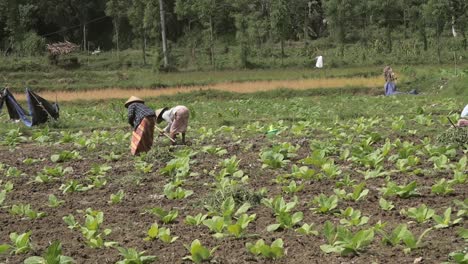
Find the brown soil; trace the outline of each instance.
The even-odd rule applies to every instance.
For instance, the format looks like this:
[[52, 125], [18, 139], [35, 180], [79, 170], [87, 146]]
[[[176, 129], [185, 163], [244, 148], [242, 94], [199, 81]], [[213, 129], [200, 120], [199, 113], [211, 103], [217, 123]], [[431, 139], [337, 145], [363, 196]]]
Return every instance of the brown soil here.
[[[114, 241], [125, 247], [145, 250], [147, 255], [156, 255], [159, 263], [186, 263], [181, 259], [189, 253], [183, 246], [198, 238], [207, 247], [220, 246], [214, 254], [213, 263], [269, 263], [273, 262], [252, 255], [246, 251], [245, 244], [261, 238], [270, 243], [277, 238], [283, 238], [287, 255], [273, 263], [412, 263], [417, 257], [423, 257], [423, 263], [439, 263], [447, 260], [449, 253], [463, 248], [466, 244], [456, 233], [457, 227], [434, 230], [424, 239], [426, 246], [405, 255], [401, 246], [393, 248], [382, 244], [380, 235], [376, 234], [375, 240], [367, 250], [358, 256], [344, 257], [334, 254], [324, 254], [319, 246], [326, 243], [322, 233], [318, 236], [301, 236], [292, 230], [267, 232], [265, 227], [276, 222], [271, 210], [260, 204], [249, 210], [249, 214], [256, 213], [256, 219], [248, 226], [248, 233], [258, 236], [238, 239], [228, 238], [217, 240], [212, 237], [208, 228], [203, 225], [190, 227], [183, 222], [186, 216], [206, 212], [201, 205], [212, 190], [206, 185], [215, 182], [208, 172], [212, 170], [219, 171], [219, 160], [235, 155], [241, 159], [240, 166], [250, 177], [249, 189], [256, 190], [266, 186], [269, 198], [281, 194], [289, 201], [292, 196], [282, 193], [281, 186], [273, 182], [277, 176], [291, 171], [290, 167], [310, 153], [308, 141], [301, 138], [285, 137], [280, 140], [293, 142], [301, 145], [298, 155], [286, 168], [276, 170], [260, 168], [259, 152], [272, 144], [271, 140], [261, 135], [239, 144], [230, 143], [228, 138], [219, 138], [208, 144], [219, 146], [228, 150], [230, 154], [220, 157], [200, 152], [191, 159], [197, 161], [191, 165], [191, 171], [199, 174], [187, 179], [184, 188], [195, 191], [191, 197], [181, 200], [170, 200], [163, 197], [163, 187], [169, 180], [167, 176], [161, 175], [159, 171], [171, 157], [164, 153], [168, 146], [161, 147], [161, 152], [155, 151], [153, 172], [145, 175], [138, 175], [134, 168], [134, 162], [124, 146], [119, 149], [125, 154], [119, 161], [107, 163], [113, 167], [107, 174], [108, 184], [103, 188], [63, 195], [59, 188], [61, 184], [72, 178], [86, 184], [86, 172], [95, 164], [105, 163], [101, 156], [109, 152], [111, 147], [103, 144], [94, 151], [79, 150], [84, 159], [62, 163], [62, 167], [71, 166], [75, 171], [59, 181], [45, 184], [31, 182], [44, 166], [56, 166], [50, 160], [50, 156], [64, 149], [74, 149], [74, 145], [40, 145], [33, 143], [21, 144], [17, 150], [10, 152], [4, 147], [0, 147], [0, 163], [19, 168], [28, 176], [16, 178], [0, 177], [3, 181], [13, 181], [14, 189], [8, 196], [0, 211], [0, 244], [9, 242], [9, 233], [32, 231], [32, 242], [34, 250], [26, 255], [0, 255], [0, 263], [21, 263], [27, 256], [41, 255], [52, 240], [62, 241], [64, 255], [71, 256], [79, 263], [114, 263], [120, 259], [118, 252], [115, 248], [91, 249], [85, 245], [83, 236], [78, 230], [69, 230], [61, 217], [72, 213], [81, 224], [85, 219], [76, 211], [91, 208], [104, 212], [104, 228], [111, 228], [112, 232], [105, 240]], [[432, 221], [422, 224], [415, 223], [397, 212], [404, 208], [418, 206], [423, 203], [436, 210], [439, 215], [450, 205], [454, 209], [453, 199], [464, 200], [467, 196], [467, 185], [457, 185], [454, 194], [447, 196], [434, 196], [429, 188], [441, 177], [452, 178], [448, 172], [438, 172], [436, 177], [416, 176], [401, 173], [392, 176], [393, 181], [401, 183], [417, 180], [421, 196], [405, 199], [391, 197], [387, 199], [394, 202], [396, 210], [386, 212], [381, 210], [378, 203], [380, 195], [378, 189], [385, 183], [382, 178], [368, 180], [369, 195], [360, 202], [340, 201], [338, 208], [343, 209], [349, 206], [360, 210], [364, 216], [370, 216], [369, 227], [380, 220], [387, 223], [387, 230], [401, 223], [408, 223], [411, 231], [417, 235], [433, 225]], [[321, 193], [331, 195], [335, 186], [335, 180], [306, 181], [304, 191], [297, 193], [300, 203], [294, 210], [304, 212], [304, 220], [300, 223], [315, 223], [321, 231], [324, 222], [329, 220], [337, 224], [340, 218], [332, 214], [316, 214], [310, 211], [312, 198]], [[157, 206], [179, 210], [179, 216], [175, 222], [167, 225], [171, 230], [171, 234], [180, 238], [172, 244], [165, 244], [160, 241], [143, 241], [147, 231], [152, 223], [157, 222], [162, 225], [155, 216], [145, 213], [145, 209]], [[47, 213], [46, 217], [35, 220], [23, 219], [8, 213], [11, 205], [20, 203], [30, 204], [33, 209]], [[349, 174], [359, 182], [363, 180], [354, 167], [335, 159], [336, 163], [343, 166], [343, 174]], [[125, 198], [121, 204], [109, 205], [109, 196], [121, 189], [125, 191]], [[50, 193], [65, 201], [60, 208], [51, 208], [46, 205]], [[28, 157], [45, 159], [40, 163], [28, 166], [21, 162]], [[423, 163], [424, 168], [431, 169], [431, 163]], [[192, 144], [194, 150], [202, 147], [196, 144]], [[251, 149], [243, 150], [249, 144], [253, 144]], [[177, 146], [170, 151], [181, 148]]]

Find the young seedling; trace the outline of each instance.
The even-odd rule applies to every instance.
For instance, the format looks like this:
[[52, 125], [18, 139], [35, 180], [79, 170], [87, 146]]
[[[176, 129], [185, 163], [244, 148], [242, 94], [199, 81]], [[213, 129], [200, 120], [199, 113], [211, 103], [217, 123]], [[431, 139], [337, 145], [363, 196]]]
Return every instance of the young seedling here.
[[121, 203], [121, 202], [123, 199], [125, 195], [124, 191], [123, 190], [119, 190], [116, 194], [111, 194], [110, 197], [110, 201], [107, 203], [113, 204], [117, 204]]
[[163, 228], [165, 227], [159, 228], [159, 227], [157, 223], [153, 223], [147, 233], [148, 236], [143, 240], [149, 241], [157, 239], [159, 239], [163, 242], [168, 244], [172, 243], [178, 239], [178, 237], [172, 237], [170, 233], [170, 229], [168, 228]]
[[447, 181], [445, 178], [443, 178], [436, 182], [433, 186], [432, 185], [431, 192], [437, 195], [446, 195], [450, 194], [454, 192], [454, 189], [452, 188], [454, 184], [455, 183], [451, 181]]
[[389, 211], [393, 209], [394, 209], [395, 206], [394, 205], [391, 201], [387, 201], [387, 200], [381, 197], [379, 200], [379, 202], [380, 208], [384, 210], [385, 211]]
[[70, 257], [62, 255], [62, 246], [60, 242], [56, 241], [50, 245], [42, 257], [36, 256], [30, 257], [24, 260], [24, 264], [71, 264], [75, 263], [74, 259]]
[[416, 181], [412, 181], [412, 182], [406, 185], [400, 185], [400, 186], [393, 182], [389, 181], [388, 181], [386, 187], [382, 187], [380, 190], [384, 196], [398, 196], [402, 198], [407, 198], [418, 195], [417, 191], [416, 190], [417, 185]]
[[315, 229], [315, 225], [314, 224], [310, 224], [304, 223], [301, 227], [296, 229], [295, 231], [300, 234], [305, 235], [311, 235], [318, 236], [318, 230]]
[[30, 204], [16, 204], [18, 205], [13, 205], [10, 211], [11, 214], [29, 218], [30, 219], [32, 220], [44, 217], [45, 215], [46, 217], [46, 213], [42, 212], [35, 211], [32, 209]]
[[203, 222], [206, 218], [208, 216], [207, 214], [203, 215], [200, 213], [195, 216], [189, 216], [191, 215], [186, 216], [185, 221], [185, 223], [189, 225], [193, 225], [197, 226], [203, 223]]
[[146, 256], [144, 255], [145, 251], [138, 252], [138, 251], [132, 248], [129, 248], [117, 247], [117, 251], [118, 250], [120, 254], [124, 259], [117, 262], [115, 263], [118, 264], [145, 264], [152, 263], [158, 258], [155, 256]]
[[284, 155], [275, 152], [270, 150], [263, 152], [260, 155], [261, 160], [263, 163], [262, 168], [267, 168], [276, 169], [281, 168], [287, 165], [290, 161], [286, 159], [285, 159]]
[[448, 207], [445, 211], [443, 215], [444, 216], [434, 215], [432, 217], [433, 219], [436, 223], [437, 225], [433, 228], [439, 229], [443, 228], [447, 228], [451, 226], [459, 224], [463, 219], [464, 218], [458, 218], [452, 221], [451, 218], [451, 214], [452, 210], [451, 207]]
[[215, 247], [210, 250], [203, 246], [199, 240], [195, 239], [191, 244], [190, 246], [186, 245], [184, 245], [189, 252], [190, 252], [190, 256], [187, 256], [182, 259], [188, 259], [198, 264], [204, 261], [208, 261], [211, 259], [214, 252], [218, 247], [218, 246]]
[[374, 227], [366, 230], [361, 230], [354, 234], [349, 230], [342, 226], [338, 226], [336, 229], [328, 220], [324, 227], [324, 234], [329, 244], [320, 245], [321, 250], [328, 254], [333, 252], [338, 253], [342, 255], [359, 255], [374, 239]]
[[48, 197], [49, 205], [49, 207], [56, 208], [63, 204], [64, 202], [63, 200], [59, 200], [54, 194], [50, 194]]
[[266, 244], [265, 243], [263, 239], [259, 239], [255, 244], [249, 243], [251, 242], [246, 243], [246, 247], [249, 252], [256, 256], [260, 255], [268, 259], [278, 259], [285, 255], [283, 244], [284, 246], [283, 240], [281, 239], [276, 239], [270, 246]]
[[315, 205], [319, 207], [317, 207], [311, 208], [311, 210], [317, 213], [328, 213], [333, 211], [338, 205], [338, 197], [335, 195], [328, 197], [323, 194], [319, 194], [321, 195], [314, 197], [314, 200], [311, 202]]
[[183, 199], [188, 197], [192, 195], [194, 191], [190, 190], [186, 190], [181, 187], [176, 187], [173, 183], [169, 183], [164, 186], [164, 193], [167, 198], [171, 200], [178, 199]]
[[296, 205], [298, 202], [298, 198], [294, 195], [293, 201], [286, 203], [283, 197], [281, 196], [277, 196], [273, 199], [274, 198], [267, 199], [265, 198], [261, 200], [262, 204], [272, 209], [275, 215], [278, 215], [282, 213], [286, 213], [291, 211]]
[[304, 184], [297, 185], [296, 181], [292, 180], [289, 184], [288, 186], [285, 186], [282, 188], [285, 193], [292, 194], [299, 192], [304, 188]]
[[51, 161], [55, 163], [60, 163], [68, 161], [77, 159], [81, 159], [80, 153], [77, 151], [70, 151], [64, 150], [65, 151], [61, 151], [59, 154], [55, 154], [50, 157]]
[[352, 209], [354, 208], [349, 207], [345, 209], [347, 210], [340, 210], [340, 217], [344, 218], [340, 220], [340, 224], [344, 225], [345, 226], [360, 226], [368, 223], [369, 219], [369, 217], [363, 216], [361, 216], [361, 211], [357, 210]]
[[267, 231], [271, 232], [280, 229], [290, 229], [297, 225], [303, 218], [303, 213], [301, 212], [297, 212], [291, 215], [289, 212], [283, 212], [276, 216], [276, 219], [277, 223], [267, 226]]
[[10, 251], [11, 254], [16, 254], [14, 255], [23, 254], [29, 252], [32, 248], [30, 242], [31, 231], [21, 234], [15, 233], [17, 232], [11, 233], [10, 232], [10, 236], [11, 244], [0, 244], [0, 254]]
[[403, 208], [400, 213], [414, 219], [419, 223], [424, 223], [429, 220], [433, 217], [435, 212], [433, 209], [429, 208], [424, 204], [423, 203], [420, 207], [416, 208], [409, 208], [406, 212]]
[[167, 211], [162, 208], [158, 207], [154, 207], [145, 211], [148, 212], [159, 217], [161, 221], [165, 224], [171, 223], [172, 222], [176, 219], [178, 215], [178, 211], [176, 210]]

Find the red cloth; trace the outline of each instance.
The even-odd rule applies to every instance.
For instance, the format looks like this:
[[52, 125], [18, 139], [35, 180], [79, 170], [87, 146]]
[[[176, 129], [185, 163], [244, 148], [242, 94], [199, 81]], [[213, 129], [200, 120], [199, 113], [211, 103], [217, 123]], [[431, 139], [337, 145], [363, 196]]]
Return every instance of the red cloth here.
[[460, 119], [458, 122], [458, 126], [461, 127], [463, 127], [468, 126], [468, 120], [466, 119]]
[[145, 117], [140, 123], [137, 128], [137, 129], [133, 131], [131, 142], [131, 151], [132, 155], [139, 155], [139, 153], [149, 151], [151, 148], [153, 143], [154, 137], [155, 117]]

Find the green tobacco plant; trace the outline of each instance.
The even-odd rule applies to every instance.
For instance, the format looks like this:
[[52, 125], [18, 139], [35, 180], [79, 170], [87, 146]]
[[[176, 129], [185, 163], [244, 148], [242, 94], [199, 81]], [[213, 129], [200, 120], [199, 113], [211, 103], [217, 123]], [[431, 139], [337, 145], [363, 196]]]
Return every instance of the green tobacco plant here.
[[170, 182], [164, 186], [164, 193], [166, 197], [167, 198], [171, 200], [176, 199], [183, 199], [188, 197], [192, 195], [194, 191], [190, 190], [186, 190], [181, 187], [178, 187], [174, 184]]
[[444, 178], [442, 178], [434, 184], [431, 188], [431, 192], [437, 195], [447, 195], [453, 193], [454, 191], [453, 187], [454, 183], [455, 182], [449, 181], [448, 181]]
[[9, 167], [6, 171], [5, 175], [8, 177], [15, 177], [26, 176], [26, 174], [22, 172], [22, 171], [15, 167]]
[[293, 214], [291, 214], [288, 212], [283, 212], [276, 216], [276, 219], [277, 223], [267, 226], [267, 231], [271, 232], [280, 229], [290, 229], [297, 225], [303, 218], [303, 213], [301, 212], [297, 212]]
[[236, 223], [228, 225], [226, 229], [228, 235], [232, 235], [236, 238], [240, 238], [244, 236], [247, 228], [250, 222], [254, 221], [256, 217], [256, 214], [248, 215], [244, 213], [237, 219]]
[[24, 264], [71, 264], [75, 263], [74, 259], [70, 257], [62, 255], [62, 246], [60, 242], [59, 241], [55, 241], [48, 247], [46, 251], [42, 257], [36, 256], [30, 257], [24, 260]]
[[222, 237], [222, 234], [226, 226], [225, 219], [222, 217], [218, 216], [214, 216], [210, 219], [207, 219], [203, 221], [203, 224], [209, 228], [214, 234], [215, 237]]
[[297, 185], [296, 180], [295, 182], [294, 180], [290, 182], [288, 186], [285, 186], [282, 188], [285, 193], [293, 194], [299, 192], [304, 188], [304, 184]]
[[467, 264], [468, 262], [468, 252], [464, 251], [461, 252], [457, 251], [455, 252], [451, 252], [449, 255], [449, 256], [455, 263], [460, 264]]
[[396, 246], [403, 242], [405, 246], [403, 252], [408, 253], [415, 249], [419, 248], [423, 246], [423, 241], [424, 236], [432, 230], [432, 227], [427, 229], [416, 239], [412, 232], [408, 230], [407, 225], [405, 224], [400, 224], [389, 234], [383, 230], [379, 230], [379, 232], [383, 238], [383, 243], [391, 245]]
[[293, 158], [297, 156], [297, 154], [296, 154], [300, 147], [299, 145], [293, 145], [289, 142], [284, 142], [273, 146], [271, 150], [274, 152], [282, 154], [283, 156], [289, 158], [287, 159]]
[[345, 226], [360, 226], [368, 223], [369, 219], [369, 217], [363, 216], [361, 216], [361, 211], [357, 210], [355, 210], [351, 207], [346, 208], [346, 210], [340, 210], [340, 212], [339, 216], [344, 218], [340, 220], [340, 224], [344, 225]]
[[64, 150], [59, 153], [60, 154], [55, 154], [50, 157], [51, 161], [55, 163], [59, 163], [77, 159], [81, 159], [80, 153], [77, 151], [70, 151]]
[[10, 254], [16, 254], [14, 255], [23, 254], [29, 252], [32, 248], [30, 242], [31, 231], [21, 234], [19, 234], [15, 232], [14, 233], [10, 233], [10, 238], [11, 244], [0, 244], [0, 254], [6, 253], [10, 250]]
[[273, 241], [271, 245], [267, 245], [263, 239], [257, 240], [255, 244], [249, 243], [251, 242], [246, 243], [246, 247], [248, 251], [249, 252], [256, 256], [260, 255], [265, 258], [270, 259], [278, 259], [284, 256], [285, 253], [283, 240], [279, 238], [274, 241]]
[[110, 197], [110, 201], [107, 203], [113, 204], [117, 204], [121, 203], [121, 202], [123, 199], [125, 195], [124, 191], [123, 190], [119, 190], [116, 194], [111, 194]]
[[317, 213], [328, 213], [333, 211], [338, 205], [338, 197], [335, 195], [328, 197], [324, 194], [320, 194], [320, 195], [314, 197], [312, 204], [316, 205], [318, 207], [311, 208], [311, 210]]
[[144, 255], [145, 251], [138, 252], [136, 249], [130, 248], [117, 247], [117, 251], [118, 250], [120, 254], [124, 259], [116, 262], [116, 264], [145, 264], [152, 263], [158, 258], [155, 256], [146, 256]]
[[103, 212], [95, 210], [88, 208], [85, 212], [85, 220], [84, 225], [79, 224], [71, 214], [67, 216], [63, 217], [64, 222], [68, 224], [68, 228], [72, 230], [76, 228], [80, 230], [86, 241], [86, 245], [92, 248], [98, 248], [115, 246], [118, 243], [109, 241], [109, 242], [104, 241], [104, 237], [109, 235], [113, 231], [110, 229], [101, 229], [104, 220], [104, 216]]
[[152, 208], [145, 211], [148, 212], [159, 217], [161, 221], [165, 224], [171, 223], [172, 222], [176, 219], [178, 215], [178, 211], [176, 210], [167, 211], [160, 207], [156, 207]]
[[424, 204], [422, 204], [422, 205], [416, 208], [409, 208], [406, 212], [403, 208], [400, 213], [409, 217], [416, 220], [419, 223], [424, 223], [429, 220], [431, 219], [435, 212], [433, 209], [429, 208]]
[[293, 165], [292, 168], [291, 176], [297, 179], [304, 180], [310, 180], [318, 178], [318, 176], [315, 170], [308, 168], [310, 167], [304, 166], [298, 167], [297, 165]]
[[147, 162], [142, 160], [137, 160], [134, 166], [137, 172], [144, 174], [148, 174], [148, 173], [152, 172], [153, 168], [153, 164]]
[[45, 215], [46, 217], [46, 213], [36, 211], [32, 209], [30, 204], [16, 204], [18, 205], [13, 205], [10, 211], [11, 214], [29, 218], [30, 219], [32, 220], [44, 217]]
[[207, 146], [202, 147], [202, 151], [209, 154], [213, 155], [222, 156], [228, 153], [228, 151], [227, 150], [220, 147], [216, 147], [211, 145]]
[[439, 229], [443, 228], [447, 228], [451, 226], [459, 224], [463, 219], [461, 218], [454, 219], [452, 222], [451, 217], [452, 210], [451, 207], [448, 207], [442, 216], [436, 215], [435, 214], [432, 216], [433, 220], [436, 222], [437, 225], [433, 228]]
[[218, 246], [213, 248], [210, 250], [203, 246], [199, 240], [195, 239], [191, 244], [190, 246], [186, 245], [184, 245], [186, 249], [190, 252], [190, 256], [187, 256], [182, 259], [188, 259], [198, 264], [204, 261], [208, 261], [211, 259], [214, 252], [218, 247]]
[[49, 202], [48, 206], [53, 208], [57, 208], [58, 207], [64, 203], [64, 201], [57, 198], [54, 194], [50, 194], [48, 197], [48, 202]]
[[185, 219], [185, 223], [189, 225], [193, 225], [197, 226], [203, 223], [203, 222], [207, 217], [208, 216], [207, 214], [203, 215], [200, 213], [195, 216], [187, 215]]
[[298, 198], [294, 195], [293, 201], [286, 203], [283, 197], [281, 196], [277, 196], [273, 199], [274, 198], [267, 199], [265, 198], [261, 200], [262, 204], [271, 209], [272, 209], [275, 215], [278, 215], [282, 213], [287, 213], [291, 211], [297, 204], [298, 202]]
[[290, 161], [284, 158], [286, 157], [280, 153], [277, 153], [273, 151], [269, 150], [268, 151], [262, 152], [260, 155], [261, 160], [263, 163], [262, 168], [267, 168], [276, 169], [281, 168], [287, 165]]
[[300, 234], [305, 235], [311, 235], [318, 236], [318, 231], [313, 223], [309, 225], [310, 224], [304, 223], [301, 227], [296, 229], [295, 231]]
[[388, 181], [386, 187], [382, 187], [380, 190], [384, 196], [398, 196], [401, 198], [407, 198], [418, 195], [418, 194], [416, 190], [417, 185], [416, 181], [413, 181], [406, 185], [398, 185], [394, 182]]
[[68, 167], [64, 168], [58, 165], [54, 167], [47, 167], [43, 168], [42, 172], [38, 173], [39, 174], [35, 177], [35, 181], [39, 183], [47, 183], [58, 179], [62, 177], [66, 174], [72, 173], [73, 172], [73, 168], [72, 167]]
[[159, 227], [157, 223], [153, 223], [147, 233], [147, 237], [143, 240], [149, 241], [157, 239], [159, 239], [163, 242], [169, 244], [174, 242], [179, 238], [177, 237], [172, 237], [169, 228], [163, 228], [165, 227], [159, 228]]
[[230, 158], [225, 159], [220, 162], [219, 164], [223, 169], [224, 167], [225, 171], [228, 175], [232, 175], [239, 170], [239, 165], [240, 161], [235, 155]]
[[61, 185], [59, 188], [62, 192], [63, 194], [68, 193], [79, 192], [83, 192], [88, 190], [92, 188], [94, 186], [84, 186], [77, 181], [75, 180], [70, 180], [66, 183]]
[[395, 208], [394, 204], [390, 201], [388, 201], [381, 197], [379, 200], [379, 202], [380, 208], [384, 210], [385, 211], [389, 211]]
[[321, 245], [320, 248], [323, 252], [327, 253], [338, 253], [342, 255], [357, 255], [361, 253], [374, 239], [374, 229], [372, 228], [365, 230], [361, 230], [354, 234], [349, 230], [343, 226], [339, 226], [335, 228], [331, 222], [327, 221], [324, 226], [323, 232], [328, 242], [328, 244]]

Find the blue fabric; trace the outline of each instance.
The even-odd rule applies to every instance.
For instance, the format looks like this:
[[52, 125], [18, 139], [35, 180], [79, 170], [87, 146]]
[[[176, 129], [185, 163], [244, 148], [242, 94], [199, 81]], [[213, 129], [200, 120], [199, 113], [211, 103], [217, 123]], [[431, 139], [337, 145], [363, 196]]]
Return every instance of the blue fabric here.
[[54, 103], [52, 105], [47, 101], [34, 93], [30, 89], [26, 89], [26, 97], [29, 111], [28, 115], [23, 108], [19, 104], [11, 93], [7, 90], [3, 91], [3, 96], [0, 102], [0, 112], [4, 103], [7, 106], [10, 118], [10, 119], [15, 120], [21, 120], [25, 125], [29, 127], [47, 122], [49, 115], [55, 119], [59, 118], [59, 112], [58, 105]]
[[395, 83], [390, 81], [391, 82], [386, 82], [384, 87], [385, 89], [385, 95], [387, 96], [399, 93], [396, 90], [396, 85]]

